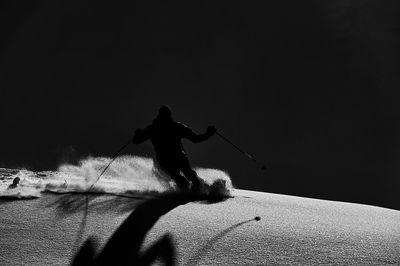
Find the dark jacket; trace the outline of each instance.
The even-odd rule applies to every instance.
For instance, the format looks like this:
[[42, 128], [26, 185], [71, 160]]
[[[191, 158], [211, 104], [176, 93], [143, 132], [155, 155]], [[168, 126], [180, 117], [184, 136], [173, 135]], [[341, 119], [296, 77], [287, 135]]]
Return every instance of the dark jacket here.
[[195, 143], [201, 142], [206, 140], [211, 137], [215, 133], [211, 130], [207, 130], [207, 132], [203, 134], [196, 134], [189, 128], [183, 124], [172, 120], [168, 120], [160, 119], [156, 118], [152, 124], [143, 129], [136, 130], [132, 141], [136, 144], [143, 142], [149, 139], [152, 143], [154, 147], [156, 154], [157, 159], [158, 158], [175, 157], [186, 156], [181, 140], [185, 138]]

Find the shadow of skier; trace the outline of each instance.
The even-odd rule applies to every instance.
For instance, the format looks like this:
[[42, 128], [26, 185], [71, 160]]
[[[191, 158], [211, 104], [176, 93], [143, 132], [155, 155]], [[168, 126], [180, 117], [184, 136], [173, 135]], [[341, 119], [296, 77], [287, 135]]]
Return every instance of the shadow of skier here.
[[89, 195], [81, 193], [69, 193], [65, 194], [56, 194], [57, 196], [55, 200], [47, 204], [47, 207], [55, 207], [57, 212], [57, 218], [64, 218], [70, 215], [81, 212], [90, 206], [91, 211], [99, 213], [124, 213], [129, 212], [129, 213], [146, 200], [146, 198], [134, 197], [124, 197], [112, 195], [94, 194]]
[[163, 260], [166, 265], [175, 265], [175, 250], [173, 241], [170, 235], [166, 234], [163, 237], [147, 250], [139, 254], [140, 249], [145, 239], [146, 234], [150, 230], [160, 217], [179, 206], [195, 200], [192, 198], [175, 195], [162, 199], [154, 199], [146, 201], [137, 207], [128, 217], [114, 233], [105, 245], [102, 251], [96, 257], [96, 242], [94, 238], [89, 238], [80, 249], [73, 260], [72, 266], [81, 265], [149, 265], [159, 258]]

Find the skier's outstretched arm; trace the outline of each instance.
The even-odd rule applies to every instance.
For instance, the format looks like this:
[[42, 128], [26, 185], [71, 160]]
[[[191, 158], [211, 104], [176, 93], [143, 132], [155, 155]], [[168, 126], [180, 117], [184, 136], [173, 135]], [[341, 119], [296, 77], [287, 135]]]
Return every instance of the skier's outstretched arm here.
[[143, 142], [149, 139], [150, 137], [151, 126], [149, 126], [143, 129], [136, 129], [134, 135], [132, 139], [132, 141], [134, 144], [138, 144]]
[[186, 135], [185, 138], [186, 138], [194, 143], [198, 143], [204, 141], [208, 139], [215, 134], [217, 130], [216, 127], [212, 126], [209, 126], [204, 134], [197, 134], [192, 131], [193, 130], [188, 130]]

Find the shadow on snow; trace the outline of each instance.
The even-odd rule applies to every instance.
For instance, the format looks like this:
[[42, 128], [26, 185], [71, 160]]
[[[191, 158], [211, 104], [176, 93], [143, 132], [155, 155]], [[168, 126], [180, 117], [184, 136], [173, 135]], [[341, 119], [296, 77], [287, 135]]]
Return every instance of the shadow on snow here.
[[97, 243], [95, 238], [89, 237], [76, 253], [71, 265], [75, 266], [80, 265], [149, 265], [156, 260], [160, 259], [165, 262], [165, 265], [176, 265], [175, 246], [172, 237], [167, 233], [145, 251], [141, 251], [141, 247], [147, 234], [160, 217], [177, 207], [195, 201], [210, 204], [222, 201], [228, 198], [203, 196], [199, 195], [179, 194], [166, 194], [162, 198], [146, 199], [138, 199], [115, 197], [105, 197], [108, 199], [98, 201], [99, 195], [95, 195], [82, 197], [82, 195], [63, 195], [50, 205], [57, 207], [59, 215], [69, 215], [84, 210], [84, 216], [79, 230], [77, 243], [81, 243], [80, 239], [83, 233], [87, 217], [89, 203], [91, 200], [90, 207], [97, 211], [108, 211], [110, 210], [122, 212], [134, 210], [130, 214], [113, 234], [100, 252], [97, 254]]

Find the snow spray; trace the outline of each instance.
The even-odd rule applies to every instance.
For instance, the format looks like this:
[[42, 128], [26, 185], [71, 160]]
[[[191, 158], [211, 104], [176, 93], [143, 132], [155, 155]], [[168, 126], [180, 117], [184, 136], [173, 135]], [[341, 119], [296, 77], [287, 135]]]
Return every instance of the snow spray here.
[[[34, 172], [26, 170], [18, 170], [0, 169], [0, 197], [17, 198], [34, 198], [39, 197], [42, 192], [67, 193], [88, 193], [88, 189], [97, 179], [101, 171], [111, 158], [103, 157], [90, 157], [80, 161], [77, 165], [68, 164], [64, 164], [59, 167], [57, 171]], [[99, 180], [91, 188], [90, 193], [102, 193], [126, 196], [155, 195], [177, 191], [177, 186], [172, 180], [155, 166], [152, 158], [125, 155], [118, 157]], [[209, 195], [230, 196], [230, 191], [232, 188], [232, 183], [228, 173], [219, 169], [199, 168], [195, 168], [202, 184], [202, 194]], [[21, 179], [20, 184], [16, 187], [10, 190], [8, 187], [17, 176]]]

